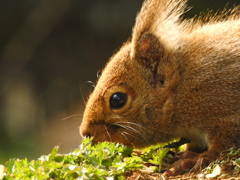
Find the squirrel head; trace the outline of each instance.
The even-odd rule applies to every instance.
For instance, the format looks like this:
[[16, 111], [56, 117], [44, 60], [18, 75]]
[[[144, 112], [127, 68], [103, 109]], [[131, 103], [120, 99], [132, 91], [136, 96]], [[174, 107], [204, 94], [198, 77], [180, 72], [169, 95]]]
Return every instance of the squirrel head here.
[[[93, 92], [90, 96], [85, 110], [82, 124], [80, 129], [82, 136], [93, 136], [96, 142], [108, 141], [119, 142], [131, 146], [137, 147], [146, 146], [155, 143], [155, 135], [160, 130], [156, 127], [155, 132], [152, 130], [158, 120], [158, 118], [166, 113], [167, 109], [164, 109], [164, 105], [170, 94], [173, 87], [176, 83], [176, 79], [172, 83], [173, 73], [169, 77], [170, 74], [163, 71], [164, 66], [168, 66], [166, 53], [164, 52], [164, 48], [153, 34], [149, 33], [144, 33], [139, 39], [135, 50], [136, 50], [135, 56], [131, 56], [131, 42], [126, 43], [120, 50], [118, 53], [113, 56], [103, 71], [101, 76]], [[165, 131], [160, 132], [162, 138], [170, 134], [163, 135]], [[164, 122], [162, 129], [165, 129], [166, 127]]]
[[[103, 71], [99, 80], [86, 105], [82, 123], [80, 129], [81, 136], [93, 136], [95, 142], [109, 141], [122, 143], [129, 146], [136, 147], [143, 147], [163, 141], [168, 141], [173, 138], [169, 133], [168, 128], [173, 127], [167, 119], [171, 114], [170, 97], [179, 80], [179, 73], [177, 64], [175, 61], [172, 47], [177, 48], [173, 45], [176, 40], [175, 34], [166, 39], [162, 33], [168, 34], [171, 31], [166, 29], [157, 30], [157, 24], [170, 18], [172, 25], [176, 23], [176, 19], [180, 16], [180, 12], [182, 12], [183, 2], [162, 0], [164, 1], [156, 1], [146, 0], [137, 18], [136, 22], [131, 40], [125, 43], [119, 51], [111, 58]], [[168, 16], [159, 14], [163, 10], [168, 10]], [[176, 29], [179, 27], [176, 24]]]

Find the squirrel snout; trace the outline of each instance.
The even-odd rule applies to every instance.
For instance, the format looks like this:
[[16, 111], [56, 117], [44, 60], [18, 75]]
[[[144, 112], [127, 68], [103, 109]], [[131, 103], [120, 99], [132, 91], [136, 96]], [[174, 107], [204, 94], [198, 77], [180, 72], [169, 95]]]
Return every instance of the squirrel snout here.
[[81, 130], [81, 136], [84, 137], [91, 137], [91, 134], [89, 132], [85, 131], [82, 132]]
[[80, 133], [82, 137], [91, 137], [92, 136], [90, 132], [85, 128], [82, 126], [80, 126]]

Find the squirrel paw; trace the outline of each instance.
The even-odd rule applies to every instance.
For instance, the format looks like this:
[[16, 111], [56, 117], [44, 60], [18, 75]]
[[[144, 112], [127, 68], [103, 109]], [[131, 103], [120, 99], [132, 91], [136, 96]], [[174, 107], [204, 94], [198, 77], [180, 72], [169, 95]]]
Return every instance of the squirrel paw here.
[[200, 154], [188, 150], [186, 151], [178, 157], [176, 158], [178, 159], [172, 166], [169, 170], [165, 171], [163, 175], [166, 176], [174, 176], [183, 174], [187, 172], [193, 173], [197, 173], [198, 172], [208, 165], [210, 162], [210, 157], [209, 159], [206, 155]]

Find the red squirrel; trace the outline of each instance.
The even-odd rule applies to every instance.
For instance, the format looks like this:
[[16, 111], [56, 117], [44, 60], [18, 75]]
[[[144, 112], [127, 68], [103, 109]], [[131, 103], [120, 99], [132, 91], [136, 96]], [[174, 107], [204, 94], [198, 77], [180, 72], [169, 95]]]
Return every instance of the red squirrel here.
[[177, 138], [183, 138], [188, 140], [187, 149], [182, 155], [179, 160], [175, 162], [170, 170], [171, 176], [183, 173], [186, 168], [192, 168], [198, 170], [219, 157], [219, 153], [234, 146], [240, 148], [240, 12], [239, 7], [231, 10], [222, 12], [223, 14], [190, 19], [182, 19], [182, 15], [187, 11], [186, 0], [145, 0], [136, 21], [131, 38], [122, 46], [118, 52], [111, 57], [87, 102], [80, 130], [82, 136], [94, 137], [92, 141], [97, 142], [109, 141], [122, 143], [135, 148], [141, 148], [162, 142], [167, 142]]

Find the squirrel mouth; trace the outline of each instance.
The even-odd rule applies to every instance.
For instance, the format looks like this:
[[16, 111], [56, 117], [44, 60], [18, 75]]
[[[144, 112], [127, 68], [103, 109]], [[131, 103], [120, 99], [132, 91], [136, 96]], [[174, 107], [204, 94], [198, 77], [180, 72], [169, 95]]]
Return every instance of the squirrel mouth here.
[[100, 128], [104, 128], [106, 132], [111, 133], [109, 132], [114, 133], [115, 133], [121, 130], [122, 128], [123, 130], [123, 127], [117, 124], [105, 122], [104, 120], [99, 120], [101, 121], [97, 121], [91, 124], [95, 130], [95, 132]]
[[124, 126], [114, 123], [109, 123], [104, 121], [104, 120], [100, 120], [98, 121], [94, 121], [84, 128], [81, 128], [81, 133], [83, 137], [93, 137], [93, 142], [95, 143], [107, 141], [110, 142], [114, 142], [123, 144], [130, 147], [134, 147], [133, 138], [133, 133], [129, 132], [129, 129], [125, 128], [124, 127]]

